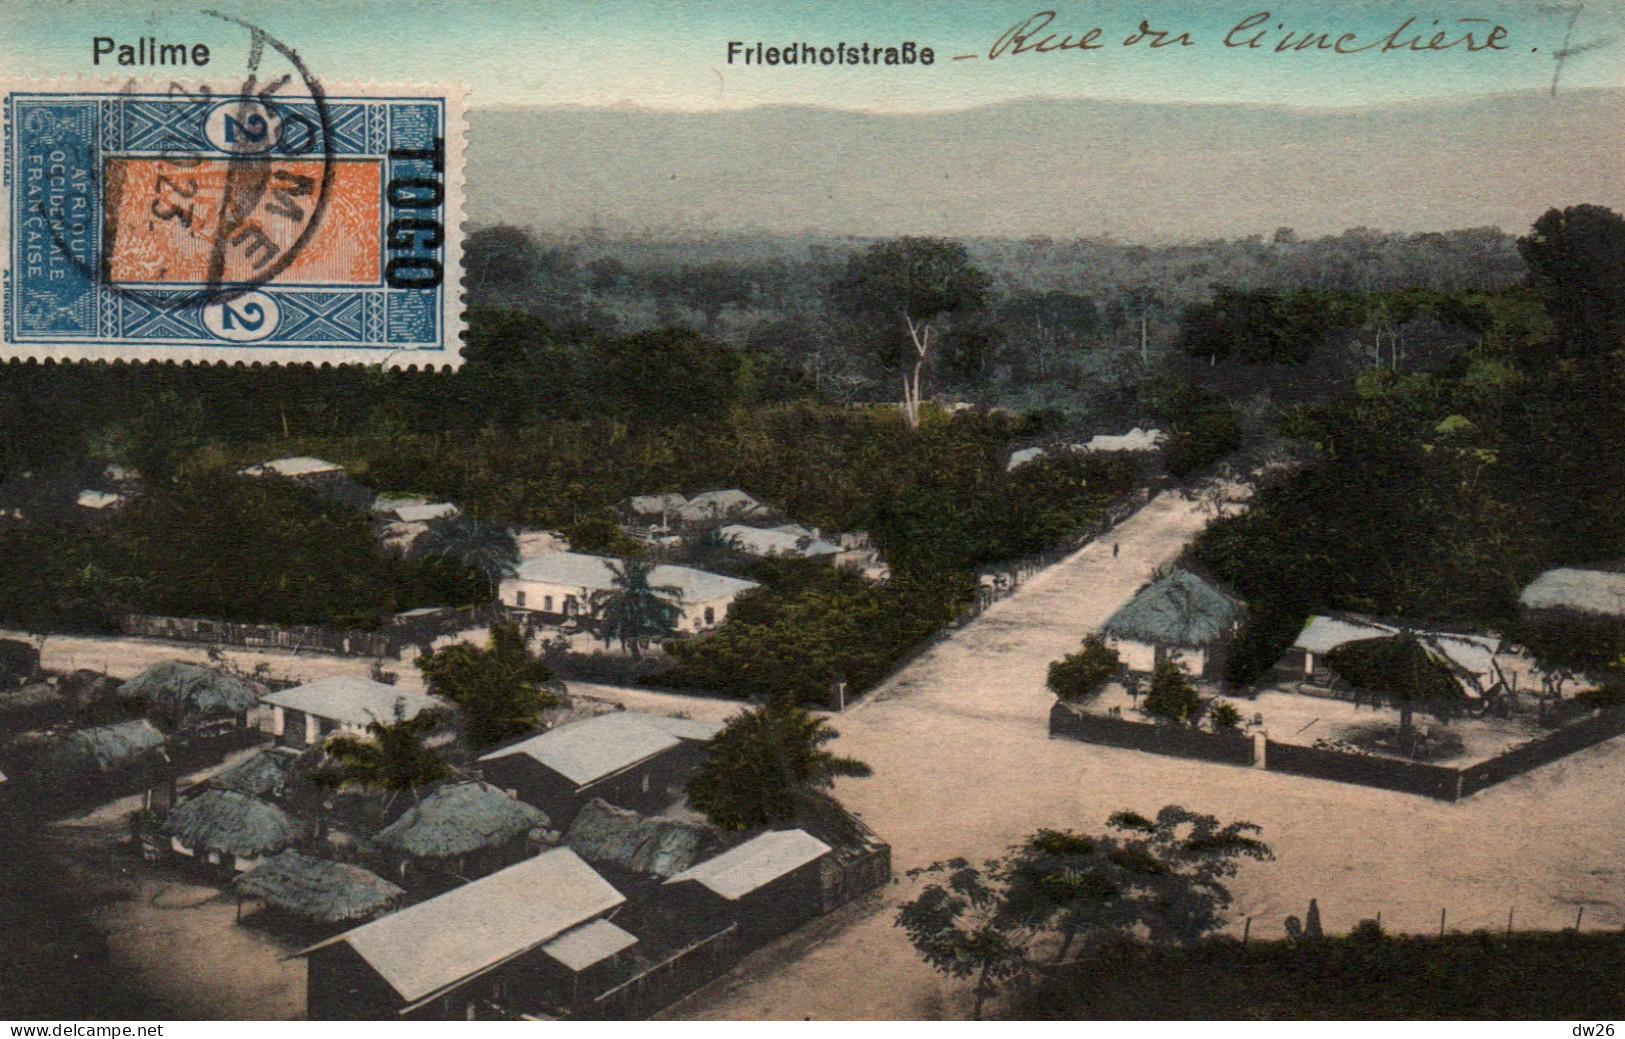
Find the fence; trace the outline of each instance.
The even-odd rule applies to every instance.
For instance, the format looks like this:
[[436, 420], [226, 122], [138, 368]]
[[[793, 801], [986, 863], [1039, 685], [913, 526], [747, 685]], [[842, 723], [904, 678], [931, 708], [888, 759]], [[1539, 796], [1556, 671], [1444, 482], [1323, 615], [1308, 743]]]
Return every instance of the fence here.
[[1232, 734], [1215, 733], [1177, 725], [1140, 723], [1088, 713], [1058, 701], [1051, 710], [1049, 731], [1052, 738], [1057, 736], [1122, 748], [1244, 766], [1254, 764], [1253, 742], [1240, 732]]
[[994, 603], [1012, 594], [1030, 577], [1067, 557], [1102, 536], [1146, 504], [1150, 499], [1149, 488], [1141, 487], [1108, 505], [1087, 531], [1062, 545], [1031, 556], [985, 569], [981, 574], [976, 600], [957, 620], [957, 626], [962, 626]]
[[851, 821], [865, 834], [862, 843], [837, 847], [834, 854], [825, 860], [820, 869], [820, 912], [828, 913], [847, 903], [887, 884], [892, 876], [890, 847], [852, 817]]
[[1365, 755], [1266, 741], [1266, 765], [1268, 770], [1404, 792], [1453, 801], [1461, 796], [1461, 770], [1371, 755]]
[[645, 1018], [687, 995], [728, 969], [738, 957], [738, 923], [733, 924], [681, 950], [659, 963], [598, 996], [578, 1011], [578, 1017], [602, 1020], [628, 1020]]
[[1462, 770], [1460, 796], [1464, 797], [1577, 751], [1625, 733], [1625, 708], [1604, 709], [1591, 717], [1574, 722], [1489, 760]]
[[282, 625], [243, 623], [204, 619], [135, 614], [123, 615], [120, 624], [121, 632], [130, 636], [284, 651], [292, 653], [313, 652], [344, 656], [400, 658], [402, 648], [491, 622], [498, 614], [492, 606], [461, 610], [450, 610], [391, 618], [378, 632], [310, 625]]
[[[1149, 489], [1141, 487], [1108, 506], [1087, 532], [1056, 548], [984, 571], [974, 601], [953, 620], [945, 625], [933, 635], [922, 640], [892, 663], [886, 674], [863, 692], [867, 693], [889, 681], [949, 637], [953, 630], [964, 627], [997, 601], [1012, 594], [1032, 575], [1073, 554], [1117, 525], [1149, 501]], [[833, 694], [828, 706], [833, 710], [836, 705]]]
[[[1270, 771], [1386, 789], [1453, 802], [1579, 750], [1625, 733], [1625, 708], [1605, 709], [1493, 758], [1463, 769], [1378, 756], [1323, 749], [1265, 740], [1265, 766]], [[1244, 766], [1255, 764], [1253, 742], [1242, 734], [1213, 733], [1180, 726], [1150, 724], [1097, 715], [1058, 701], [1050, 710], [1049, 734], [1096, 744]]]
[[229, 622], [203, 619], [131, 614], [122, 617], [120, 628], [125, 635], [172, 640], [279, 650], [293, 652], [312, 651], [344, 656], [399, 656], [399, 647], [387, 633], [298, 625], [286, 626]]

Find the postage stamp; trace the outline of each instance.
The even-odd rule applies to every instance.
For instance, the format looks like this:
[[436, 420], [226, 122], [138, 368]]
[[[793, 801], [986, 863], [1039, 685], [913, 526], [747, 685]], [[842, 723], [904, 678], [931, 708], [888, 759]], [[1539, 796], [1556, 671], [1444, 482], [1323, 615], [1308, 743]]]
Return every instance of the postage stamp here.
[[329, 90], [305, 74], [262, 81], [252, 76], [222, 92], [203, 83], [47, 81], [9, 84], [4, 87], [4, 357], [26, 358], [351, 363], [439, 367], [460, 362], [461, 91], [445, 87], [345, 86]]

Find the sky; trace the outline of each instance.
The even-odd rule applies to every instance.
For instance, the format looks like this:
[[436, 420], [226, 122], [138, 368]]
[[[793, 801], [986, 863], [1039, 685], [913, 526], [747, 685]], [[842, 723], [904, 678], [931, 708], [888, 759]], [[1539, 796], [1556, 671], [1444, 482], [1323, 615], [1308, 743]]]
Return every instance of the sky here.
[[[100, 35], [124, 43], [148, 35], [163, 43], [204, 43], [211, 48], [210, 78], [241, 76], [249, 35], [240, 25], [202, 13], [205, 6], [258, 26], [299, 53], [312, 74], [324, 82], [449, 80], [467, 85], [471, 106], [633, 106], [670, 111], [717, 111], [780, 104], [888, 112], [948, 111], [1031, 97], [1344, 107], [1550, 88], [1567, 34], [1572, 55], [1563, 60], [1558, 89], [1625, 86], [1625, 0], [1588, 0], [1570, 28], [1571, 1], [1437, 0], [1430, 4], [1350, 0], [1210, 0], [1068, 3], [1063, 0], [937, 0], [906, 2], [779, 0], [684, 2], [673, 0], [283, 0], [245, 3], [240, 0], [0, 0], [0, 59], [7, 75], [169, 74], [92, 63], [92, 40]], [[726, 61], [729, 41], [755, 46], [915, 43], [934, 50], [933, 66], [750, 66]], [[1272, 50], [1287, 33], [1355, 34], [1350, 47], [1380, 41], [1411, 19], [1400, 38], [1473, 30], [1479, 45], [1500, 25], [1502, 49], [1329, 53]], [[1099, 50], [989, 55], [999, 37], [1047, 9], [1056, 13], [1042, 36], [1077, 37], [1099, 27]], [[1142, 20], [1171, 39], [1187, 33], [1192, 45], [1151, 48], [1147, 36], [1128, 46]], [[1257, 28], [1232, 33], [1238, 24], [1263, 12]], [[1225, 46], [1261, 33], [1259, 47]]]

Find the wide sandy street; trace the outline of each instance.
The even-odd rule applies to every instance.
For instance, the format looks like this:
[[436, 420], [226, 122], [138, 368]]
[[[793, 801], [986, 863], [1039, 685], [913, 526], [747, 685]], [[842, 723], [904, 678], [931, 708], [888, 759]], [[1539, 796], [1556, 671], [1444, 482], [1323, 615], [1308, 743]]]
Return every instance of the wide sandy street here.
[[[898, 882], [881, 897], [847, 907], [754, 954], [736, 970], [665, 1013], [672, 1018], [793, 1019], [964, 1017], [970, 1008], [964, 986], [943, 981], [923, 966], [892, 922], [896, 906], [912, 889], [904, 871], [949, 857], [988, 858], [1041, 826], [1097, 830], [1112, 811], [1129, 807], [1151, 814], [1167, 803], [1261, 824], [1277, 861], [1247, 866], [1235, 882], [1234, 931], [1250, 916], [1256, 937], [1277, 937], [1287, 914], [1303, 915], [1310, 898], [1318, 898], [1327, 930], [1339, 932], [1378, 912], [1388, 930], [1436, 932], [1442, 907], [1450, 929], [1505, 928], [1510, 909], [1519, 928], [1571, 927], [1582, 905], [1585, 929], [1625, 926], [1616, 893], [1625, 810], [1616, 788], [1625, 768], [1625, 741], [1613, 740], [1453, 805], [1408, 795], [1047, 738], [1046, 669], [1179, 553], [1207, 519], [1194, 505], [1165, 493], [1101, 539], [1047, 570], [930, 650], [834, 722], [843, 735], [835, 748], [871, 763], [875, 777], [842, 782], [836, 793], [893, 847]], [[227, 902], [178, 884], [168, 891], [149, 890], [99, 915], [118, 963], [149, 984], [174, 973], [174, 941], [229, 942], [233, 970], [192, 970], [174, 1005], [187, 1016], [292, 1017], [303, 1014], [303, 971], [271, 944], [235, 932]], [[44, 652], [46, 667], [96, 667], [124, 677], [163, 659], [206, 660], [203, 649], [135, 640], [50, 638]], [[719, 720], [740, 709], [737, 703], [571, 682], [574, 694]], [[245, 668], [266, 659], [278, 673], [308, 679], [334, 673], [367, 674], [370, 660], [229, 651], [227, 655]], [[108, 842], [120, 826], [104, 812], [61, 830]], [[420, 688], [417, 669], [405, 662], [388, 662], [405, 688]]]
[[1120, 807], [1151, 813], [1169, 803], [1261, 825], [1277, 861], [1247, 865], [1234, 884], [1236, 933], [1249, 915], [1254, 936], [1280, 937], [1287, 914], [1304, 915], [1310, 897], [1318, 898], [1327, 930], [1340, 932], [1378, 912], [1388, 930], [1437, 931], [1442, 907], [1450, 929], [1504, 928], [1511, 908], [1519, 928], [1571, 927], [1582, 904], [1586, 929], [1625, 924], [1616, 896], [1625, 804], [1616, 791], [1625, 767], [1625, 741], [1614, 740], [1453, 805], [1403, 794], [1047, 738], [1046, 669], [1138, 588], [1153, 569], [1172, 561], [1205, 520], [1188, 502], [1166, 493], [1100, 540], [1031, 580], [834, 721], [842, 736], [835, 748], [872, 764], [874, 778], [841, 781], [837, 795], [893, 846], [898, 883], [866, 914], [851, 907], [762, 951], [726, 977], [666, 1013], [680, 1018], [906, 1018], [968, 1015], [964, 986], [944, 982], [922, 965], [892, 921], [896, 905], [913, 889], [903, 872], [947, 857], [989, 857], [1042, 826], [1095, 830]]

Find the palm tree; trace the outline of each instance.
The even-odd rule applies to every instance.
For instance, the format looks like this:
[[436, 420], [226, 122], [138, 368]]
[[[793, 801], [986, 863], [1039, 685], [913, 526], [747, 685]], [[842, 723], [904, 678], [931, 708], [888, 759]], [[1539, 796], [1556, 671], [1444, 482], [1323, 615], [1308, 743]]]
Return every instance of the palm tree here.
[[794, 820], [801, 816], [828, 819], [834, 778], [842, 776], [860, 778], [873, 774], [868, 765], [856, 759], [837, 755], [823, 748], [840, 735], [823, 719], [782, 699], [759, 709], [738, 714], [710, 741], [708, 759], [691, 777], [686, 787], [693, 807], [707, 815], [713, 823], [727, 830], [742, 830]]
[[1405, 631], [1399, 634], [1352, 641], [1335, 648], [1325, 657], [1329, 666], [1360, 693], [1398, 708], [1400, 715], [1400, 738], [1407, 749], [1413, 749], [1413, 712], [1419, 706], [1442, 719], [1459, 709], [1467, 700], [1464, 690], [1442, 653], [1433, 653], [1413, 632]]
[[607, 645], [617, 641], [636, 658], [650, 639], [668, 638], [676, 634], [682, 613], [680, 588], [673, 586], [654, 586], [649, 582], [654, 567], [644, 560], [628, 559], [611, 564], [613, 588], [593, 594], [591, 608], [598, 637]]
[[513, 530], [504, 524], [459, 515], [431, 525], [415, 546], [415, 552], [427, 555], [439, 555], [457, 559], [483, 574], [495, 591], [503, 578], [516, 572], [519, 561], [519, 551]]
[[403, 700], [396, 700], [392, 722], [387, 723], [375, 719], [367, 725], [367, 738], [341, 734], [328, 740], [323, 749], [334, 762], [312, 774], [312, 779], [319, 785], [334, 788], [357, 786], [393, 793], [409, 792], [448, 776], [451, 770], [437, 753], [425, 745], [424, 739], [444, 721], [444, 714], [437, 710], [425, 710], [410, 718], [405, 717]]

